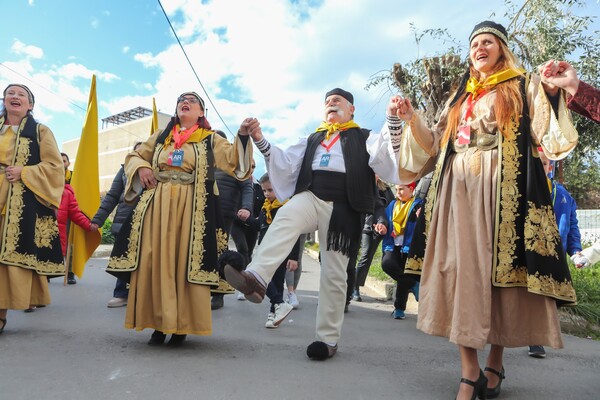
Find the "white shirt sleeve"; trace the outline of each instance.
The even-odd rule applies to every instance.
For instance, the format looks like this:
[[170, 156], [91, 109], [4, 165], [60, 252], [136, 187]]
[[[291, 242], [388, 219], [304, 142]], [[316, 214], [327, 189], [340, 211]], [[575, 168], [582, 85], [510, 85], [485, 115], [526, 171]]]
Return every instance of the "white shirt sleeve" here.
[[271, 183], [278, 200], [283, 201], [293, 196], [307, 145], [307, 138], [301, 138], [298, 142], [285, 150], [273, 145], [270, 146], [270, 155], [266, 163], [267, 170], [269, 177]]
[[366, 143], [367, 151], [370, 155], [369, 164], [375, 173], [384, 181], [388, 183], [395, 184], [399, 184], [398, 172], [398, 158], [397, 153], [394, 149], [393, 143], [400, 137], [400, 132], [392, 132], [385, 123], [380, 133], [371, 131]]

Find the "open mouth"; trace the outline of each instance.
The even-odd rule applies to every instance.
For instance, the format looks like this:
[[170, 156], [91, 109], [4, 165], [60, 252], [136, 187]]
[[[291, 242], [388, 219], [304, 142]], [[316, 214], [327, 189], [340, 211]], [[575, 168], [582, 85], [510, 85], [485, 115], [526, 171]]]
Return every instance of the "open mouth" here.
[[13, 100], [9, 103], [13, 106], [20, 106], [21, 104], [21, 102], [17, 100]]
[[189, 111], [190, 109], [191, 108], [187, 105], [183, 105], [181, 109], [183, 111]]
[[480, 61], [488, 58], [487, 54], [481, 54], [476, 57], [476, 60]]

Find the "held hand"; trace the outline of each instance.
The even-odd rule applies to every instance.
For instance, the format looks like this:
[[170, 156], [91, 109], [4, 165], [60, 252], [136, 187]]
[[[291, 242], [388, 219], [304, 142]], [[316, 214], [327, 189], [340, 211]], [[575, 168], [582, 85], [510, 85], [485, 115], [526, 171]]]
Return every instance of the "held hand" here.
[[99, 228], [98, 224], [92, 223], [90, 225], [89, 231], [93, 232], [98, 230]]
[[286, 267], [287, 271], [295, 271], [298, 267], [298, 262], [293, 260], [288, 260], [287, 263]]
[[237, 217], [242, 221], [246, 221], [250, 216], [251, 214], [249, 210], [245, 209], [239, 209], [237, 213]]
[[9, 166], [5, 168], [5, 173], [7, 180], [11, 183], [13, 183], [18, 181], [21, 179], [21, 175], [23, 167], [24, 166]]
[[138, 175], [141, 183], [144, 188], [148, 189], [155, 188], [157, 184], [157, 181], [154, 175], [154, 173], [152, 169], [148, 167], [143, 167], [138, 170]]
[[414, 111], [414, 109], [412, 105], [408, 99], [404, 98], [397, 102], [397, 106], [396, 115], [401, 119], [406, 122], [409, 122], [412, 118]]
[[250, 135], [254, 141], [259, 141], [263, 139], [262, 131], [260, 127], [260, 122], [255, 118], [246, 118], [242, 123], [238, 132], [241, 136], [246, 136]]
[[382, 223], [378, 223], [373, 225], [373, 229], [374, 229], [376, 233], [382, 236], [386, 235], [387, 231], [387, 227], [383, 224]]
[[388, 102], [387, 115], [389, 116], [393, 116], [397, 115], [398, 105], [403, 100], [402, 97], [398, 95], [395, 95], [390, 98], [389, 104]]
[[539, 67], [539, 72], [543, 83], [555, 86], [566, 90], [569, 94], [574, 95], [577, 91], [579, 84], [579, 79], [576, 71], [567, 61], [557, 61], [551, 60]]

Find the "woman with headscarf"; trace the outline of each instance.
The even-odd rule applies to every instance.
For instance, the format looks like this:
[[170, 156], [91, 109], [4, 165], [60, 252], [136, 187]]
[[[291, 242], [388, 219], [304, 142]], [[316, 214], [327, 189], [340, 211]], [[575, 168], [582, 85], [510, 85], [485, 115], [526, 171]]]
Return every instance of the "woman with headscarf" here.
[[3, 106], [0, 116], [0, 316], [0, 334], [5, 330], [7, 309], [27, 309], [32, 305], [50, 305], [47, 276], [64, 275], [65, 271], [55, 213], [60, 204], [64, 185], [64, 170], [60, 153], [53, 134], [49, 128], [35, 121], [32, 115], [35, 99], [29, 88], [20, 84], [9, 84], [3, 93]]
[[181, 345], [188, 334], [210, 335], [212, 331], [210, 300], [211, 290], [223, 291], [226, 282], [219, 277], [218, 258], [227, 248], [228, 238], [219, 208], [214, 173], [217, 168], [241, 180], [248, 178], [251, 174], [252, 146], [248, 144], [246, 119], [232, 144], [214, 132], [205, 116], [204, 102], [196, 92], [186, 92], [178, 96], [175, 115], [164, 130], [156, 132], [136, 150], [126, 157], [124, 166], [127, 177], [125, 202], [139, 200], [127, 222], [123, 224], [109, 260], [108, 271], [131, 280], [125, 322], [125, 328], [140, 330], [151, 328], [155, 330], [148, 344], [154, 346], [163, 344], [167, 334], [172, 334], [169, 344], [175, 346]]
[[[401, 144], [399, 173], [401, 182], [410, 182], [434, 169], [434, 173], [425, 208], [427, 240], [423, 258], [409, 259], [410, 269], [421, 263], [422, 269], [419, 312], [417, 327], [428, 334], [447, 337], [459, 347], [462, 377], [457, 399], [494, 398], [499, 395], [504, 374], [503, 347], [522, 347], [534, 342], [560, 349], [562, 344], [557, 305], [574, 303], [576, 298], [556, 225], [546, 179], [537, 148], [540, 144], [550, 159], [562, 159], [576, 146], [577, 136], [566, 109], [564, 94], [555, 87], [540, 84], [540, 77], [526, 75], [508, 47], [508, 35], [503, 26], [486, 20], [475, 26], [470, 36], [469, 67], [457, 92], [451, 98], [438, 124], [430, 130], [406, 98], [393, 97], [388, 108], [388, 127], [397, 130], [403, 120], [406, 124]], [[477, 352], [491, 343], [484, 373], [480, 368]]]

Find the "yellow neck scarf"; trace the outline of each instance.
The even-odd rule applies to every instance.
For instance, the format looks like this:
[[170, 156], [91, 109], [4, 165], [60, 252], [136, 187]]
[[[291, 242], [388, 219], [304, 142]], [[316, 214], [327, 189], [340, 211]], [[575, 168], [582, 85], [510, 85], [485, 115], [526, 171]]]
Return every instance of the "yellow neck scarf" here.
[[272, 218], [271, 211], [275, 209], [279, 208], [284, 205], [287, 201], [287, 200], [282, 203], [278, 200], [276, 199], [272, 202], [267, 199], [265, 199], [265, 201], [262, 207], [263, 210], [265, 210], [266, 217], [266, 221], [269, 226], [272, 222]]
[[472, 94], [473, 101], [483, 90], [490, 90], [494, 87], [499, 83], [506, 81], [513, 78], [524, 74], [526, 70], [520, 69], [516, 69], [510, 68], [494, 74], [486, 78], [483, 82], [479, 82], [475, 77], [471, 77], [468, 81], [466, 85], [466, 91]]
[[399, 200], [397, 200], [393, 210], [392, 217], [394, 228], [394, 237], [402, 235], [405, 229], [408, 218], [408, 214], [412, 205], [414, 201], [414, 196], [411, 199], [404, 203]]
[[[197, 128], [186, 141], [186, 143], [196, 143], [200, 142], [208, 136], [214, 133], [213, 131], [202, 128]], [[173, 129], [166, 138], [164, 143], [164, 147], [168, 147], [173, 140]], [[180, 129], [179, 123], [176, 129]]]
[[330, 135], [336, 132], [340, 131], [344, 131], [353, 128], [360, 128], [358, 124], [357, 124], [352, 120], [341, 124], [337, 123], [329, 123], [324, 120], [316, 130], [318, 132], [323, 131], [327, 131], [326, 135], [325, 140], [329, 140]]

